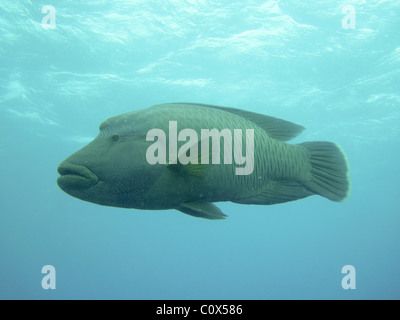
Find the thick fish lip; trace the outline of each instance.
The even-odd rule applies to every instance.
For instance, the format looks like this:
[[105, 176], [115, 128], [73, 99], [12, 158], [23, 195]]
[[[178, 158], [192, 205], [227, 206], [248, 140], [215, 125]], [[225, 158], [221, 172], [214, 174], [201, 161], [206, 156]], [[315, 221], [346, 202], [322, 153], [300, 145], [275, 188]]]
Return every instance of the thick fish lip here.
[[59, 187], [66, 192], [76, 190], [82, 190], [87, 189], [93, 186], [99, 182], [99, 179], [91, 170], [84, 166], [74, 164], [67, 161], [63, 161], [59, 166], [57, 170], [60, 176], [57, 180]]

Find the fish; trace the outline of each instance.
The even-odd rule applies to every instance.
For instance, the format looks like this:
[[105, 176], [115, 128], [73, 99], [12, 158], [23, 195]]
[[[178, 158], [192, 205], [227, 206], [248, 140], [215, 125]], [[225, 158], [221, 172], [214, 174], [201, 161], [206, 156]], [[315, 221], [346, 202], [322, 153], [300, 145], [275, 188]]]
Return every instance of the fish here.
[[287, 142], [297, 136], [306, 128], [292, 122], [261, 114], [235, 108], [195, 103], [164, 103], [112, 117], [100, 124], [98, 137], [60, 163], [57, 169], [59, 174], [57, 184], [66, 193], [79, 199], [104, 206], [148, 210], [165, 210], [174, 209], [194, 217], [216, 220], [228, 217], [213, 203], [230, 201], [238, 204], [267, 205], [278, 204], [302, 199], [316, 194], [335, 202], [342, 202], [349, 197], [351, 188], [348, 160], [342, 148], [334, 142], [318, 141], [291, 144]]

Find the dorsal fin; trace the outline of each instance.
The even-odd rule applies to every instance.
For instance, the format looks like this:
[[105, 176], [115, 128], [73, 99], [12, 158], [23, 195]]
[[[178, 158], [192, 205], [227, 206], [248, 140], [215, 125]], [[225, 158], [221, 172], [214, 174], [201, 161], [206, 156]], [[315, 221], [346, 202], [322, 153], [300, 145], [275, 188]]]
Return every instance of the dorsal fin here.
[[299, 135], [305, 128], [302, 126], [288, 121], [273, 117], [268, 116], [261, 114], [234, 108], [211, 105], [204, 104], [190, 103], [175, 103], [178, 104], [182, 104], [194, 106], [205, 107], [217, 109], [232, 113], [253, 122], [267, 132], [267, 133], [271, 138], [282, 141], [287, 141], [292, 139]]

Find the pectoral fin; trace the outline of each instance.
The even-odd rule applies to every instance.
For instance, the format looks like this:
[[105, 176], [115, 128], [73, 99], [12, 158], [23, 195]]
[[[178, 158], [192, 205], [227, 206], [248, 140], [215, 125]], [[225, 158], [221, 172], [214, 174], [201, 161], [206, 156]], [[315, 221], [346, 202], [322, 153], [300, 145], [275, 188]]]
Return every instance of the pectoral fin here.
[[[212, 160], [211, 158], [211, 154], [205, 155], [206, 159], [208, 158], [207, 164], [205, 164], [203, 159], [201, 153], [198, 153], [196, 163], [192, 163], [190, 162], [186, 164], [181, 163], [181, 156], [188, 151], [183, 152], [180, 150], [181, 153], [177, 155], [177, 163], [173, 164], [171, 163], [167, 163], [167, 168], [172, 171], [179, 174], [183, 175], [187, 175], [194, 176], [202, 178], [206, 175], [206, 173], [209, 168], [209, 164]], [[198, 149], [201, 144], [201, 139], [200, 141], [196, 141], [196, 143], [192, 145], [198, 150]]]
[[205, 173], [205, 170], [207, 170], [208, 166], [203, 164], [188, 164], [184, 165], [180, 163], [176, 163], [178, 164], [168, 164], [168, 169], [176, 173], [184, 175], [188, 175], [200, 177], [204, 177]]
[[213, 204], [209, 202], [189, 202], [183, 203], [182, 205], [176, 209], [186, 214], [196, 217], [215, 220], [219, 219], [223, 219], [227, 217], [220, 209]]

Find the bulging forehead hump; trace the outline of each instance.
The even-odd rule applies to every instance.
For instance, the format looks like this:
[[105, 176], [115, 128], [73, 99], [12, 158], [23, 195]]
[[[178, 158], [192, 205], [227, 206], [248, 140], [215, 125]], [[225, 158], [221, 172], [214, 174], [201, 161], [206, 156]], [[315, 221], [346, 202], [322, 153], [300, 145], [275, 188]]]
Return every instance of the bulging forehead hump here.
[[109, 118], [101, 123], [99, 127], [99, 131], [112, 131], [127, 132], [138, 129], [143, 121], [143, 117], [139, 111], [135, 111], [123, 114]]
[[101, 123], [99, 127], [100, 130], [104, 130], [110, 128], [117, 128], [127, 123], [129, 119], [126, 115], [127, 114], [122, 114], [124, 115], [120, 115], [109, 118]]

